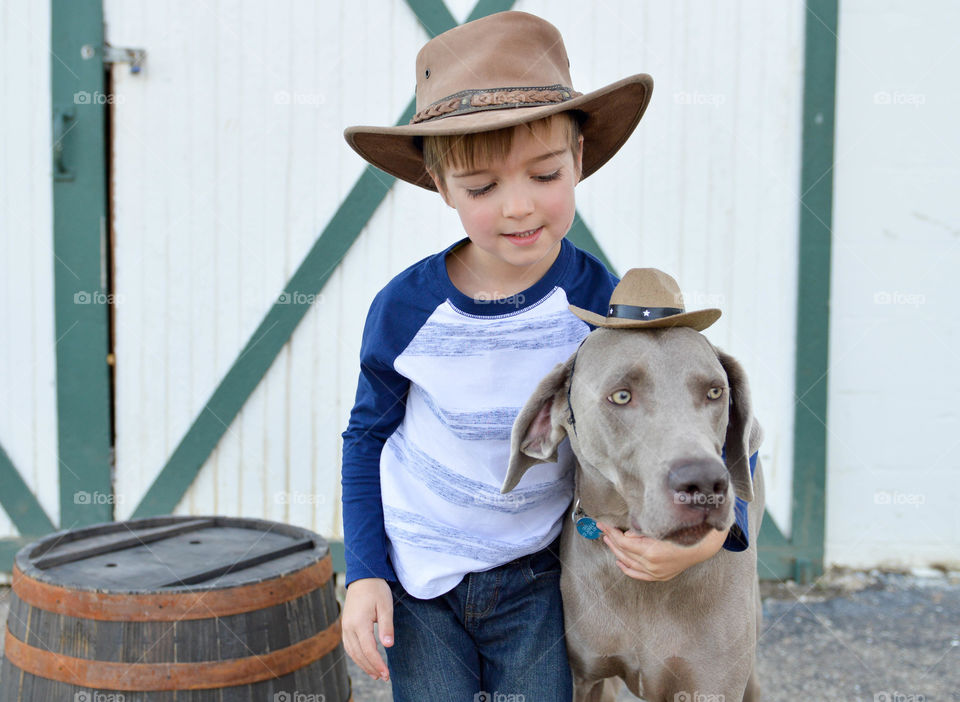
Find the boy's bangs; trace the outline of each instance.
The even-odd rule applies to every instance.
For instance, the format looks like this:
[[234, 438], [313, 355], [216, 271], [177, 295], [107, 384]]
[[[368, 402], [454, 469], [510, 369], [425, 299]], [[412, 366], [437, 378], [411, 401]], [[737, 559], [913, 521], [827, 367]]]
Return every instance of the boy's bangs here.
[[428, 136], [423, 138], [424, 163], [427, 169], [439, 177], [443, 176], [448, 168], [458, 168], [472, 170], [490, 162], [504, 160], [508, 155], [512, 146], [513, 136], [517, 128], [522, 127], [528, 129], [532, 135], [536, 136], [548, 134], [559, 117], [567, 134], [573, 154], [577, 152], [579, 136], [579, 124], [575, 116], [568, 112], [559, 114], [513, 127], [484, 132], [460, 135], [446, 135]]
[[449, 168], [453, 168], [473, 170], [481, 164], [502, 160], [509, 154], [513, 139], [514, 127], [489, 132], [460, 135], [448, 135], [435, 137], [427, 141], [436, 140], [436, 162], [442, 166], [432, 170], [444, 172]]

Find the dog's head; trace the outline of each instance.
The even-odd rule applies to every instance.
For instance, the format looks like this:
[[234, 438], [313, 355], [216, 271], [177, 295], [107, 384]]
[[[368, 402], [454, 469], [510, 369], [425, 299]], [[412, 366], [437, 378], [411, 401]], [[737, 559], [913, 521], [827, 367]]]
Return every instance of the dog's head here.
[[532, 465], [556, 460], [557, 446], [567, 436], [579, 464], [577, 480], [583, 509], [595, 518], [657, 538], [688, 545], [699, 542], [712, 528], [722, 530], [732, 525], [734, 494], [750, 502], [754, 497], [749, 464], [750, 446], [759, 444], [759, 426], [753, 421], [746, 375], [735, 359], [712, 346], [703, 335], [687, 327], [652, 330], [597, 329], [589, 335], [577, 353], [543, 379], [519, 414], [513, 428], [510, 465], [502, 489], [509, 492]]

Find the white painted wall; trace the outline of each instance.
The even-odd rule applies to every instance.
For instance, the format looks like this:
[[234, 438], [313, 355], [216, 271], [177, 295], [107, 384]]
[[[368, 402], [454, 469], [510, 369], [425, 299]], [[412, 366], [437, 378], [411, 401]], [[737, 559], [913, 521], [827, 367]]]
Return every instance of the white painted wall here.
[[[3, 341], [0, 345], [0, 443], [52, 520], [59, 515], [53, 295], [54, 266], [52, 228], [50, 56], [50, 3], [21, 0], [1, 0], [0, 5], [0, 111], [0, 327]], [[0, 538], [18, 535], [5, 513], [0, 509]]]
[[960, 393], [960, 314], [956, 311], [960, 292], [960, 133], [958, 129], [960, 57], [955, 30], [960, 24], [960, 5], [944, 0], [927, 2], [846, 0], [840, 4], [837, 123], [831, 307], [826, 561], [847, 566], [960, 564], [960, 437], [957, 398]]
[[[117, 468], [118, 518], [129, 515], [365, 165], [342, 141], [341, 130], [351, 124], [393, 124], [412, 95], [414, 55], [428, 38], [403, 0], [338, 3], [207, 3], [106, 0], [106, 36], [113, 45], [146, 48], [148, 61], [141, 75], [114, 67], [114, 225], [116, 246]], [[792, 415], [793, 357], [803, 29], [802, 3], [708, 2], [692, 5], [519, 1], [516, 6], [551, 19], [565, 36], [576, 89], [588, 91], [634, 72], [650, 72], [656, 80], [653, 102], [636, 135], [610, 164], [579, 187], [577, 204], [617, 269], [655, 265], [678, 277], [691, 307], [721, 306], [726, 314], [707, 335], [743, 361], [753, 382], [756, 405], [768, 437], [763, 449], [771, 508], [782, 529], [788, 530]], [[402, 268], [462, 236], [458, 219], [435, 195], [402, 183], [394, 188], [222, 441], [177, 511], [184, 513], [214, 512], [285, 520], [338, 536], [339, 440], [355, 393], [359, 339], [365, 312], [375, 292]], [[450, 7], [461, 21], [473, 3], [456, 1]]]

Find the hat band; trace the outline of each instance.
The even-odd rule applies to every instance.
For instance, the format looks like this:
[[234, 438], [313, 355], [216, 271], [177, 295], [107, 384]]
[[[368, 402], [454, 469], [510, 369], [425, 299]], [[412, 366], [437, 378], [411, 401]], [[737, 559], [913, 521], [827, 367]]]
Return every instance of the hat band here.
[[615, 318], [639, 320], [653, 320], [685, 313], [683, 308], [663, 307], [649, 307], [619, 304], [611, 304], [608, 311], [607, 318]]
[[534, 87], [519, 87], [467, 90], [456, 93], [433, 103], [413, 116], [410, 123], [414, 124], [447, 117], [489, 110], [522, 107], [529, 107], [561, 103], [583, 95], [563, 85], [558, 85]]

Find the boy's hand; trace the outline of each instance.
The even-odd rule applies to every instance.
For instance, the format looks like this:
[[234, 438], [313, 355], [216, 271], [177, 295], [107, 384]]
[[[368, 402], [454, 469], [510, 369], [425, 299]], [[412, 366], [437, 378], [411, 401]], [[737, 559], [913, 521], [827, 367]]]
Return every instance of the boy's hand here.
[[342, 632], [344, 647], [347, 653], [360, 668], [374, 679], [389, 680], [389, 671], [379, 654], [374, 636], [374, 622], [379, 625], [380, 640], [384, 647], [393, 646], [393, 612], [392, 593], [385, 579], [367, 578], [354, 581], [348, 586], [342, 616]]
[[706, 560], [718, 552], [726, 539], [728, 530], [722, 532], [713, 530], [697, 544], [689, 547], [682, 546], [666, 541], [660, 541], [637, 533], [632, 530], [625, 533], [616, 528], [599, 523], [597, 525], [604, 534], [603, 540], [617, 558], [616, 563], [623, 573], [635, 579], [646, 581], [665, 581], [671, 579], [691, 566]]

